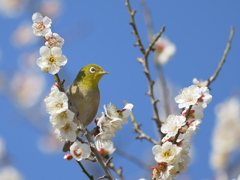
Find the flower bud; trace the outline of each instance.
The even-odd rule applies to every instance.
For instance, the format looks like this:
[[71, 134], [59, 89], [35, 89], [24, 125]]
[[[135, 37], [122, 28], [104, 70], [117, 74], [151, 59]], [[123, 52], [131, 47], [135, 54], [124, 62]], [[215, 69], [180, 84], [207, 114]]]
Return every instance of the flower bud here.
[[72, 159], [74, 157], [70, 154], [67, 154], [63, 157], [65, 160], [69, 160], [68, 161]]

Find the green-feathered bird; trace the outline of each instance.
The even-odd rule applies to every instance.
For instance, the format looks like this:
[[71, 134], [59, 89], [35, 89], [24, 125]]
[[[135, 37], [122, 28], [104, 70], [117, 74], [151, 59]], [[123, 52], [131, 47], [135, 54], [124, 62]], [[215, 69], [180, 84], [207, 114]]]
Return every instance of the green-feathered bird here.
[[[89, 125], [93, 120], [96, 115], [98, 109], [100, 98], [100, 92], [98, 87], [98, 83], [102, 77], [104, 75], [109, 73], [105, 71], [101, 68], [101, 67], [95, 64], [89, 64], [81, 69], [78, 74], [73, 83], [69, 88], [67, 94], [68, 97], [71, 102], [79, 114], [79, 117], [81, 122], [85, 127]], [[63, 148], [64, 153], [65, 152], [69, 150], [69, 144], [71, 143], [66, 143]]]

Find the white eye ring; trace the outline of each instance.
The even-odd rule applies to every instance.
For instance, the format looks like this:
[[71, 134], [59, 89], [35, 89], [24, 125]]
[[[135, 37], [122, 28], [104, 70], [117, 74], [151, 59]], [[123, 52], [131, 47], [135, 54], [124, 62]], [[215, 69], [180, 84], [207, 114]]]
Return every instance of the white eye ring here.
[[96, 71], [97, 70], [93, 67], [92, 67], [88, 70], [92, 73], [95, 73]]

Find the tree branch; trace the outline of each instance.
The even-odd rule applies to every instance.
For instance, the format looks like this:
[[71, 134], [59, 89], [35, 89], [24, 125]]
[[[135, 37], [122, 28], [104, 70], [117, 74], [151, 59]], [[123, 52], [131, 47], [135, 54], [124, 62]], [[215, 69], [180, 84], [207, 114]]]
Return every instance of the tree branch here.
[[137, 124], [135, 117], [133, 113], [130, 114], [131, 121], [134, 126], [134, 132], [139, 134], [139, 136], [135, 138], [138, 139], [145, 139], [149, 141], [150, 142], [155, 145], [159, 144], [158, 142], [153, 139], [149, 136], [144, 133], [140, 128], [140, 126], [141, 125]]
[[[157, 69], [159, 77], [160, 82], [160, 86], [162, 94], [161, 98], [162, 98], [161, 102], [164, 108], [165, 114], [166, 117], [171, 114], [169, 96], [167, 89], [166, 82], [163, 71], [161, 65], [162, 64], [156, 64]], [[148, 37], [150, 42], [152, 42], [154, 39], [154, 30], [152, 21], [150, 13], [149, 8], [148, 8], [145, 0], [140, 0], [140, 3], [142, 7], [144, 15], [144, 17], [146, 24], [148, 32]], [[154, 62], [156, 62], [156, 55], [153, 57], [155, 58]]]
[[130, 0], [126, 0], [125, 6], [126, 4], [129, 13], [131, 22], [130, 23], [133, 29], [133, 33], [135, 36], [137, 41], [137, 45], [142, 53], [144, 58], [138, 58], [138, 61], [142, 64], [144, 68], [144, 72], [146, 76], [148, 84], [149, 92], [148, 90], [147, 95], [149, 95], [152, 105], [154, 113], [154, 117], [152, 118], [155, 122], [160, 136], [163, 137], [163, 133], [161, 131], [161, 123], [158, 111], [157, 104], [158, 100], [155, 99], [153, 91], [154, 82], [151, 78], [149, 70], [148, 61], [148, 57], [155, 43], [164, 31], [165, 27], [164, 25], [161, 30], [149, 45], [146, 51], [143, 46], [143, 45], [136, 26], [134, 16], [136, 12], [136, 10], [132, 11], [129, 1]]
[[215, 80], [219, 73], [222, 67], [225, 62], [226, 58], [231, 47], [231, 43], [233, 38], [234, 32], [234, 27], [231, 27], [230, 32], [229, 38], [227, 44], [227, 45], [224, 51], [221, 61], [220, 61], [217, 69], [211, 77], [207, 80], [207, 85], [205, 86], [209, 87], [210, 84]]
[[94, 177], [88, 173], [84, 167], [81, 163], [80, 161], [75, 161], [78, 163], [82, 170], [82, 172], [86, 174], [90, 180], [94, 180]]
[[139, 48], [143, 55], [144, 53], [145, 55], [145, 48], [144, 48], [139, 35], [135, 22], [134, 16], [136, 12], [136, 10], [134, 10], [132, 11], [129, 0], [126, 0], [125, 6], [126, 4], [128, 11], [129, 12], [131, 21], [130, 24], [131, 25], [133, 29], [132, 33], [135, 35], [137, 42], [135, 45], [139, 47]]
[[108, 165], [109, 167], [109, 168], [113, 170], [118, 176], [120, 179], [120, 180], [124, 180], [124, 178], [122, 174], [122, 170], [123, 171], [121, 166], [119, 170], [117, 170], [112, 162]]

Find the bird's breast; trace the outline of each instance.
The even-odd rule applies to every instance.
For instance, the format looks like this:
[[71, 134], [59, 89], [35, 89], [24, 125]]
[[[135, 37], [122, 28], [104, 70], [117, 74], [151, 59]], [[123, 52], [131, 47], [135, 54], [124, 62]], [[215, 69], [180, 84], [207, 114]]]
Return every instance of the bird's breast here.
[[80, 121], [86, 126], [90, 124], [96, 115], [98, 109], [100, 98], [100, 93], [98, 88], [88, 88], [74, 84], [72, 85], [71, 85], [67, 93], [69, 99], [75, 108], [78, 112], [79, 113]]

